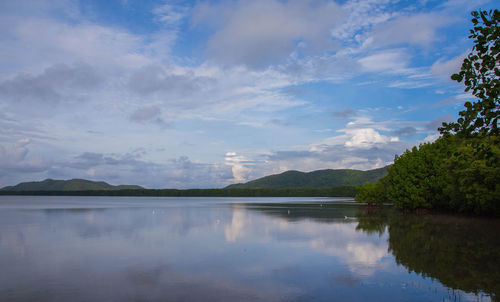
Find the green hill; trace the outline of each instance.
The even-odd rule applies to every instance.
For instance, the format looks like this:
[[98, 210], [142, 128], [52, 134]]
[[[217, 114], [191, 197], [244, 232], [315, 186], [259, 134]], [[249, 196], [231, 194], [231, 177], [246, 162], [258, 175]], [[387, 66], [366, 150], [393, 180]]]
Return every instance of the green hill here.
[[111, 190], [134, 189], [144, 189], [143, 187], [135, 185], [122, 185], [114, 186], [102, 181], [98, 182], [81, 179], [62, 180], [44, 179], [46, 180], [35, 182], [26, 182], [20, 183], [14, 186], [8, 186], [1, 189], [0, 190], [5, 191], [84, 191], [91, 190], [95, 191], [100, 190]]
[[381, 178], [387, 174], [386, 167], [377, 169], [365, 171], [348, 169], [342, 169], [334, 170], [330, 169], [313, 171], [311, 172], [287, 171], [280, 174], [277, 174], [264, 177], [245, 183], [235, 184], [227, 186], [226, 189], [243, 188], [322, 188], [336, 186], [350, 186], [361, 185], [367, 182], [375, 183]]

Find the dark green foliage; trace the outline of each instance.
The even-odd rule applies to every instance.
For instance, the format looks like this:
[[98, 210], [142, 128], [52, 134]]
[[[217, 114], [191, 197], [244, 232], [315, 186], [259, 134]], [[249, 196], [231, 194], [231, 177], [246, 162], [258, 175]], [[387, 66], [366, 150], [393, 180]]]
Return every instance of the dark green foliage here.
[[447, 144], [439, 141], [433, 144], [424, 144], [406, 151], [400, 156], [396, 155], [395, 160], [393, 165], [387, 168], [388, 174], [376, 184], [367, 184], [357, 188], [356, 200], [360, 202], [366, 202], [370, 204], [381, 204], [387, 201], [392, 202], [396, 207], [413, 209], [420, 208], [429, 208], [438, 206], [443, 207], [446, 202], [446, 198], [443, 194], [443, 189], [446, 185], [446, 177], [442, 177], [447, 173], [441, 166], [446, 153]]
[[88, 190], [74, 191], [44, 190], [16, 191], [0, 190], [0, 195], [25, 195], [74, 196], [131, 196], [180, 197], [273, 197], [352, 197], [356, 194], [355, 187], [351, 186], [338, 186], [327, 188], [282, 188], [278, 189], [270, 188], [255, 189], [251, 188], [221, 189], [188, 189], [184, 190], [170, 189], [133, 189], [111, 190]]
[[462, 139], [455, 137], [451, 139], [454, 147], [443, 162], [443, 169], [450, 172], [447, 179], [447, 185], [445, 192], [449, 197], [449, 208], [463, 212], [473, 212], [479, 214], [492, 214], [500, 216], [500, 138], [497, 136], [488, 136], [490, 137]]
[[365, 202], [371, 205], [382, 205], [386, 200], [386, 196], [385, 187], [382, 181], [375, 183], [371, 183], [367, 182], [367, 183], [361, 186], [357, 186], [356, 189], [357, 193], [354, 199], [359, 202]]
[[394, 163], [388, 170], [388, 175], [375, 185], [366, 185], [358, 189], [356, 200], [372, 203], [392, 202], [396, 207], [405, 209], [432, 208], [474, 213], [484, 215], [493, 215], [500, 216], [500, 142], [499, 136], [492, 136], [468, 138], [452, 135], [440, 138], [435, 142], [421, 145], [405, 152], [400, 156], [396, 156]]
[[61, 180], [45, 179], [47, 180], [36, 182], [27, 182], [21, 183], [15, 186], [11, 186], [5, 187], [0, 190], [7, 191], [72, 191], [95, 190], [112, 190], [135, 189], [143, 189], [143, 187], [135, 185], [124, 185], [114, 186], [102, 181], [98, 182], [81, 179]]
[[388, 174], [384, 182], [386, 189], [386, 198], [394, 203], [396, 207], [413, 209], [420, 208], [441, 208], [446, 207], [447, 197], [443, 194], [443, 190], [446, 185], [447, 173], [442, 165], [448, 145], [443, 140], [439, 140], [433, 144], [427, 143], [406, 151], [400, 156], [395, 157], [394, 165], [388, 169]]
[[333, 170], [329, 169], [325, 170], [319, 170], [307, 173], [296, 171], [287, 171], [280, 174], [272, 175], [268, 176], [242, 184], [236, 184], [228, 186], [227, 189], [238, 188], [325, 188], [335, 186], [351, 186], [360, 185], [369, 182], [375, 182], [382, 177], [387, 174], [385, 166], [384, 168], [376, 169], [367, 171], [353, 170], [347, 169]]
[[478, 100], [472, 103], [468, 102], [465, 103], [466, 110], [459, 112], [460, 118], [455, 122], [447, 124], [443, 122], [443, 127], [439, 128], [442, 134], [457, 134], [467, 136], [482, 135], [498, 135], [499, 100], [500, 84], [500, 30], [499, 26], [500, 20], [500, 12], [496, 9], [493, 11], [475, 11], [471, 13], [473, 17], [472, 22], [474, 26], [469, 37], [474, 40], [475, 45], [466, 59], [464, 59], [460, 72], [451, 76], [452, 79], [459, 82], [464, 82], [466, 92], [470, 91]]

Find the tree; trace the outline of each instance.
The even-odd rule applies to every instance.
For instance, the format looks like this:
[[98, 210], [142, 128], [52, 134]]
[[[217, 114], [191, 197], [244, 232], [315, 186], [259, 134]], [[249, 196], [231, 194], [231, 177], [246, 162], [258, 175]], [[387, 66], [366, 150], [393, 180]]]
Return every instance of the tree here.
[[498, 135], [499, 102], [500, 82], [500, 30], [499, 26], [500, 18], [500, 12], [496, 9], [493, 11], [474, 11], [471, 13], [472, 17], [473, 28], [470, 32], [469, 38], [474, 39], [475, 44], [470, 54], [464, 59], [460, 72], [451, 76], [451, 79], [459, 82], [463, 81], [466, 87], [465, 92], [471, 91], [474, 96], [478, 98], [474, 103], [466, 102], [464, 105], [466, 109], [459, 112], [460, 116], [456, 122], [448, 123], [443, 123], [443, 127], [438, 128], [441, 134], [456, 134], [469, 137], [475, 136]]
[[448, 208], [456, 211], [500, 216], [500, 138], [497, 136], [492, 136], [468, 138], [453, 136], [447, 137], [449, 147], [446, 156], [442, 162], [442, 170], [446, 171], [447, 180], [444, 189], [445, 195], [449, 196], [449, 201]]
[[355, 200], [359, 202], [365, 202], [370, 205], [382, 205], [386, 198], [385, 185], [381, 179], [376, 184], [368, 182], [361, 186], [356, 186], [356, 190], [357, 192], [355, 196]]
[[385, 191], [387, 195], [387, 199], [393, 203], [395, 207], [408, 209], [429, 208], [445, 208], [448, 202], [448, 198], [443, 191], [447, 184], [448, 172], [443, 169], [443, 161], [449, 149], [448, 138], [441, 138], [433, 143], [421, 144], [417, 149], [416, 145], [412, 150], [407, 150], [400, 156], [396, 156], [394, 163], [388, 170], [388, 174], [383, 180], [386, 185]]

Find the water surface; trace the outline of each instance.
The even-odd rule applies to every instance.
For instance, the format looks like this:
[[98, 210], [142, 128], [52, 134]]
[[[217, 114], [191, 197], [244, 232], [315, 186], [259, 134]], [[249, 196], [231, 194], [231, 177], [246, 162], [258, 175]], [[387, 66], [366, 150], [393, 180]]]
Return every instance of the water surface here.
[[500, 254], [499, 221], [440, 215], [417, 216], [390, 211], [364, 211], [347, 199], [323, 198], [201, 198], [0, 196], [0, 301], [299, 301], [490, 301], [499, 291]]

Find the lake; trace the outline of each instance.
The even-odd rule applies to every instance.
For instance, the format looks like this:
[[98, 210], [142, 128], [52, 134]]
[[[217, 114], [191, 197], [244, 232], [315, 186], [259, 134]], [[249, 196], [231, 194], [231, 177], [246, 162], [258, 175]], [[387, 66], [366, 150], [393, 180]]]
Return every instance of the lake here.
[[344, 198], [197, 198], [0, 196], [0, 301], [491, 301], [497, 301], [500, 290], [500, 224], [499, 220], [448, 215], [424, 215], [406, 214], [390, 209], [382, 211], [366, 209]]

